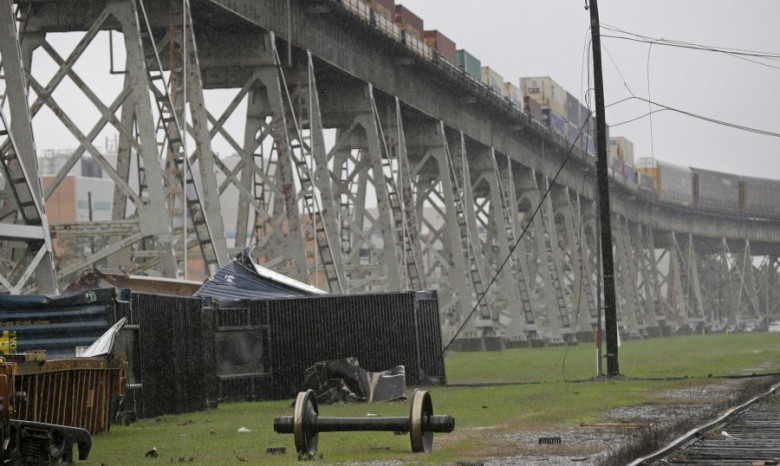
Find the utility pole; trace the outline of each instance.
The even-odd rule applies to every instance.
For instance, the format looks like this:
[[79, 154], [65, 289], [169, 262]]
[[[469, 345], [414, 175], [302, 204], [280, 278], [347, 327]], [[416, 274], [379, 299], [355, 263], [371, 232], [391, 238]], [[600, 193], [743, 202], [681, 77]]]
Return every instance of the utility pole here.
[[589, 8], [586, 0], [586, 7], [590, 13], [593, 54], [594, 80], [596, 112], [597, 183], [598, 197], [600, 233], [604, 302], [604, 319], [606, 343], [607, 377], [619, 376], [618, 354], [617, 313], [614, 274], [614, 269], [610, 212], [608, 177], [606, 130], [605, 121], [605, 109], [603, 91], [603, 82], [600, 37], [600, 26], [598, 12], [597, 0], [590, 0]]

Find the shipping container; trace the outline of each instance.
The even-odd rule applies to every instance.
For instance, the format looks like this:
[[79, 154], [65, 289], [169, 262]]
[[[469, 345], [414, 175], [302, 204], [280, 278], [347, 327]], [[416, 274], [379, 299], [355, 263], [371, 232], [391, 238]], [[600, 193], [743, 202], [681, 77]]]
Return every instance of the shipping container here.
[[731, 210], [735, 211], [739, 210], [740, 200], [740, 177], [736, 175], [695, 168], [691, 168], [694, 179], [694, 183], [695, 189], [693, 194], [696, 203], [699, 207], [723, 210]]
[[559, 115], [553, 111], [549, 109], [543, 109], [542, 111], [544, 123], [554, 132], [560, 136], [565, 137], [566, 133], [566, 121]]
[[567, 115], [567, 100], [566, 91], [558, 84], [549, 77], [522, 77], [520, 81], [523, 95], [531, 97], [538, 101], [541, 105], [543, 110], [552, 110], [559, 116], [563, 117]]
[[534, 119], [543, 124], [543, 117], [541, 104], [534, 99], [528, 96], [523, 97], [524, 107], [524, 111], [530, 115]]
[[655, 179], [650, 175], [646, 173], [640, 172], [637, 171], [637, 175], [638, 185], [640, 189], [648, 190], [654, 192], [656, 191], [655, 183]]
[[590, 155], [595, 157], [596, 155], [596, 149], [595, 138], [588, 134], [584, 134], [585, 142], [585, 147], [586, 153]]
[[71, 357], [75, 356], [77, 347], [89, 346], [110, 327], [116, 294], [114, 288], [90, 290], [56, 296], [28, 295], [0, 295], [0, 354], [20, 353], [35, 350], [45, 350], [50, 358]]
[[456, 43], [450, 39], [439, 31], [437, 30], [430, 30], [428, 31], [424, 31], [424, 40], [426, 44], [440, 54], [445, 59], [454, 64], [456, 63]]
[[634, 166], [629, 163], [624, 161], [623, 164], [623, 173], [626, 183], [631, 186], [636, 186], [638, 182], [637, 179], [637, 173]]
[[575, 124], [567, 120], [566, 125], [566, 133], [565, 138], [570, 142], [576, 147], [581, 147], [579, 127]]
[[613, 137], [609, 139], [608, 152], [612, 156], [616, 157], [625, 162], [634, 165], [634, 150], [633, 143], [629, 140], [623, 137]]
[[614, 179], [615, 178], [622, 182], [624, 177], [623, 164], [622, 160], [610, 155], [607, 156], [608, 162], [608, 166], [612, 171]]
[[424, 32], [424, 23], [422, 19], [407, 8], [400, 4], [395, 6], [394, 22], [398, 24], [403, 29], [413, 34], [418, 38], [422, 40]]
[[503, 96], [511, 103], [518, 108], [521, 109], [523, 108], [523, 101], [521, 92], [518, 86], [516, 86], [510, 82], [504, 82], [503, 85]]
[[371, 20], [371, 14], [372, 10], [370, 6], [361, 0], [345, 0], [341, 3], [345, 8], [355, 14], [362, 19], [368, 22], [372, 21]]
[[403, 41], [407, 48], [417, 55], [427, 60], [433, 60], [434, 56], [434, 52], [432, 48], [425, 44], [423, 40], [405, 30], [402, 33]]
[[393, 22], [391, 18], [387, 18], [381, 15], [382, 14], [375, 13], [374, 17], [374, 21], [375, 27], [379, 30], [384, 34], [399, 42], [403, 40], [401, 28]]
[[395, 7], [395, 0], [366, 0], [366, 2], [377, 12], [382, 16], [392, 21], [394, 19]]
[[693, 176], [690, 168], [676, 165], [649, 158], [641, 158], [637, 160], [636, 167], [637, 171], [652, 176], [655, 180], [655, 187], [659, 200], [680, 205], [691, 206], [694, 200], [693, 195]]
[[481, 61], [469, 53], [464, 49], [460, 49], [456, 51], [456, 59], [457, 65], [461, 68], [463, 68], [466, 73], [475, 79], [479, 81], [481, 80]]
[[566, 92], [567, 104], [566, 103], [567, 111], [567, 120], [578, 127], [583, 125], [587, 114], [582, 111], [583, 107], [579, 101], [575, 96], [568, 92]]
[[743, 202], [744, 210], [749, 213], [778, 218], [780, 215], [780, 180], [751, 177], [742, 177], [743, 186]]
[[481, 68], [481, 82], [487, 86], [492, 91], [499, 95], [502, 95], [502, 89], [504, 80], [503, 77], [494, 70], [486, 65]]
[[591, 114], [590, 110], [585, 105], [581, 104], [580, 105], [580, 109], [579, 113], [582, 119], [582, 120], [579, 124], [580, 128], [581, 127], [591, 120], [588, 119], [591, 115]]

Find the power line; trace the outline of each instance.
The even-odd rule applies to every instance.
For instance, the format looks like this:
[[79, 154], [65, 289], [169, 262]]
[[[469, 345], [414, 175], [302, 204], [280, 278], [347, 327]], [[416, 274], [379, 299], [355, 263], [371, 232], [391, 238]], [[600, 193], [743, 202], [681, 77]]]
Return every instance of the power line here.
[[761, 59], [773, 61], [780, 61], [780, 54], [766, 52], [736, 49], [732, 49], [721, 47], [710, 46], [681, 41], [654, 38], [638, 34], [612, 27], [602, 25], [603, 29], [610, 30], [624, 35], [625, 36], [607, 34], [603, 34], [602, 37], [643, 43], [701, 51], [713, 52], [727, 55], [759, 65], [768, 67], [774, 69], [780, 69], [780, 67], [756, 59]]
[[664, 110], [670, 111], [715, 124], [756, 134], [773, 137], [780, 137], [780, 133], [778, 133], [720, 120], [714, 118], [701, 115], [666, 105], [644, 98], [636, 96], [632, 96], [619, 100], [609, 105], [607, 107], [631, 100], [636, 100], [656, 106], [661, 110], [654, 110], [642, 116], [616, 124], [610, 125], [612, 127], [617, 126], [638, 120]]

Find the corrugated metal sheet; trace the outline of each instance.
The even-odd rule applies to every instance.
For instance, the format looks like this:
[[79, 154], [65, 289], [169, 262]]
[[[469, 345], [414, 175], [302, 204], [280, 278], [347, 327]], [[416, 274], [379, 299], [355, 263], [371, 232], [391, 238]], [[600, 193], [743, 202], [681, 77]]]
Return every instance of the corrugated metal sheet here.
[[113, 288], [106, 288], [53, 296], [34, 295], [14, 296], [4, 295], [0, 296], [0, 353], [6, 354], [17, 353], [39, 349], [46, 351], [50, 359], [75, 356], [77, 347], [89, 346], [112, 325], [114, 304], [116, 293]]
[[201, 298], [190, 298], [132, 294], [131, 306], [138, 312], [140, 357], [143, 363], [141, 369], [143, 408], [143, 417], [152, 417], [164, 414], [171, 414], [196, 411], [206, 409], [210, 401], [216, 401], [216, 393], [209, 393], [209, 389], [213, 388], [214, 365], [213, 346], [203, 343], [214, 336], [209, 330], [208, 320], [213, 319], [212, 308], [204, 306]]
[[291, 279], [259, 266], [250, 259], [250, 250], [246, 249], [206, 281], [193, 295], [200, 297], [209, 297], [215, 299], [256, 299], [282, 297], [305, 296], [326, 293], [323, 291]]
[[[370, 371], [379, 371], [400, 365], [407, 367], [407, 384], [416, 385], [428, 377], [444, 378], [443, 366], [430, 358], [440, 358], [442, 345], [440, 327], [432, 324], [438, 321], [438, 308], [434, 292], [423, 296], [427, 298], [419, 301], [416, 292], [289, 299], [252, 303], [259, 306], [267, 305], [269, 314], [269, 335], [272, 354], [270, 358], [275, 388], [279, 396], [292, 396], [300, 389], [305, 369], [318, 361], [352, 356], [357, 357], [363, 367]], [[418, 305], [425, 300], [426, 306]], [[422, 361], [423, 353], [427, 359]]]
[[123, 411], [134, 411], [139, 418], [200, 410], [216, 400], [274, 399], [292, 396], [300, 389], [306, 368], [321, 360], [355, 356], [368, 371], [380, 371], [400, 365], [406, 367], [407, 381], [411, 385], [445, 381], [444, 364], [441, 358], [442, 343], [436, 291], [339, 296], [331, 295], [279, 299], [214, 301], [192, 298], [131, 294], [128, 307], [118, 306], [130, 319], [116, 345], [125, 349], [130, 360], [128, 377], [131, 389], [126, 396]]

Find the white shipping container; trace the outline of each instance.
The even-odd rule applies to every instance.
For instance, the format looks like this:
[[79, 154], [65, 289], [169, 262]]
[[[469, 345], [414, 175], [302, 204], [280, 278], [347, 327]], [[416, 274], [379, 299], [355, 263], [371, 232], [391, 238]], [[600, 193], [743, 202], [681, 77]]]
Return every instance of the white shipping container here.
[[481, 69], [481, 81], [497, 94], [502, 95], [502, 90], [504, 81], [502, 76], [494, 70], [484, 65]]
[[361, 0], [346, 0], [341, 3], [346, 7], [346, 8], [354, 13], [364, 20], [369, 21], [371, 20], [371, 7]]
[[511, 103], [520, 109], [522, 109], [523, 105], [523, 98], [519, 87], [516, 86], [510, 82], [505, 82], [503, 85], [503, 96], [508, 99]]
[[375, 13], [374, 18], [378, 29], [387, 35], [395, 40], [400, 42], [402, 39], [402, 33], [400, 28], [389, 18], [385, 17], [378, 13]]
[[532, 98], [541, 104], [543, 110], [552, 110], [559, 115], [567, 115], [567, 94], [564, 88], [558, 84], [549, 77], [524, 77], [520, 79], [522, 95], [527, 96]]
[[623, 137], [613, 137], [609, 139], [608, 154], [630, 164], [634, 165], [634, 147], [631, 141]]
[[406, 31], [403, 35], [406, 46], [412, 51], [416, 54], [428, 60], [432, 60], [434, 57], [434, 52], [432, 48], [427, 45], [424, 41]]

